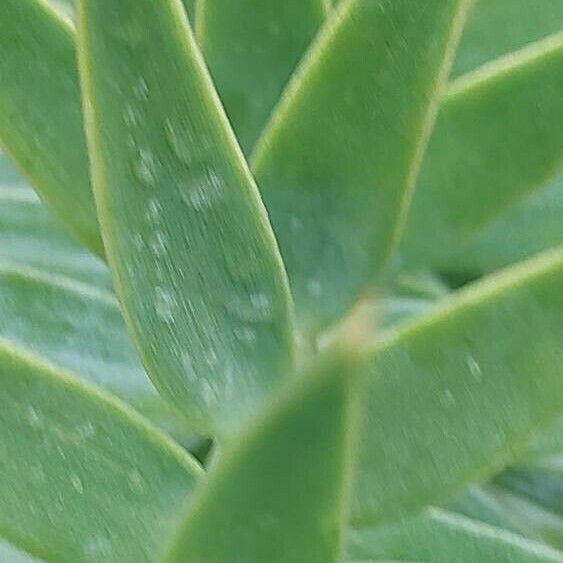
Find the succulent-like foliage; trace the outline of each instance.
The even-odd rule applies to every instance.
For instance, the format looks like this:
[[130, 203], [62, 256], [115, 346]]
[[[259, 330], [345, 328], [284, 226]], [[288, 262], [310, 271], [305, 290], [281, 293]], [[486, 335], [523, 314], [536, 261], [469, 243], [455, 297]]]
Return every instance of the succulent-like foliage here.
[[563, 3], [552, 0], [194, 0], [0, 1], [0, 244], [0, 562], [322, 563], [392, 561], [523, 563], [563, 562], [563, 13]]

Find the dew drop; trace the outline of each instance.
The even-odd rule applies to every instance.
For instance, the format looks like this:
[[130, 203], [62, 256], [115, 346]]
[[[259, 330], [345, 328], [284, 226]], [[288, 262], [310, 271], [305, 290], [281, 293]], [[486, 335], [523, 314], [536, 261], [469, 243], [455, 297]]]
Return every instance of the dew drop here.
[[83, 440], [91, 438], [95, 436], [96, 432], [94, 425], [90, 422], [86, 422], [85, 424], [79, 426], [76, 431], [77, 437], [79, 440]]
[[218, 358], [217, 354], [213, 348], [209, 348], [204, 351], [204, 358], [208, 366], [212, 368], [216, 367], [218, 363]]
[[77, 474], [73, 473], [70, 476], [70, 480], [73, 487], [79, 494], [83, 494], [84, 491], [83, 484], [80, 478]]
[[307, 283], [307, 287], [309, 294], [315, 297], [319, 297], [321, 295], [322, 291], [322, 287], [320, 281], [316, 279], [310, 279]]
[[192, 184], [189, 190], [180, 195], [185, 204], [197, 211], [202, 211], [214, 207], [224, 196], [226, 187], [222, 179], [217, 172], [211, 169], [207, 169], [197, 177], [191, 179], [190, 183]]
[[242, 321], [252, 323], [266, 323], [272, 321], [273, 307], [270, 299], [265, 293], [253, 293], [249, 294], [243, 294], [235, 296], [225, 303], [228, 311]]
[[146, 80], [141, 76], [133, 88], [134, 95], [140, 100], [144, 101], [148, 100], [149, 90]]
[[155, 178], [155, 160], [152, 152], [148, 149], [139, 149], [134, 168], [135, 174], [140, 181], [147, 185], [153, 185]]
[[482, 374], [481, 368], [480, 366], [473, 356], [469, 355], [466, 358], [466, 362], [471, 374], [476, 378], [480, 378]]
[[28, 421], [32, 428], [36, 429], [42, 427], [42, 420], [40, 415], [36, 409], [30, 404], [27, 409], [27, 417]]
[[157, 222], [160, 220], [161, 208], [159, 203], [155, 198], [151, 198], [148, 203], [146, 215], [147, 219], [152, 222]]
[[167, 120], [165, 124], [165, 133], [168, 144], [178, 159], [186, 164], [193, 165], [195, 158], [195, 141], [187, 130], [182, 133], [178, 132], [171, 120]]
[[440, 399], [441, 404], [446, 407], [451, 407], [455, 405], [456, 404], [456, 400], [452, 392], [448, 389], [447, 391], [446, 389]]
[[138, 125], [139, 115], [132, 105], [127, 105], [124, 111], [123, 117], [125, 124], [131, 127], [135, 127]]
[[255, 342], [257, 337], [255, 330], [249, 327], [236, 327], [234, 330], [235, 337], [241, 342], [245, 343], [250, 344]]
[[150, 243], [150, 247], [153, 253], [157, 256], [162, 256], [166, 253], [167, 239], [165, 235], [161, 231], [156, 231]]
[[142, 492], [145, 488], [145, 480], [137, 470], [131, 470], [128, 474], [128, 481], [130, 488], [134, 491], [138, 492]]
[[165, 323], [172, 323], [174, 320], [174, 313], [177, 306], [177, 303], [174, 297], [168, 292], [162, 288], [158, 287], [156, 290], [155, 303], [155, 309], [158, 317]]

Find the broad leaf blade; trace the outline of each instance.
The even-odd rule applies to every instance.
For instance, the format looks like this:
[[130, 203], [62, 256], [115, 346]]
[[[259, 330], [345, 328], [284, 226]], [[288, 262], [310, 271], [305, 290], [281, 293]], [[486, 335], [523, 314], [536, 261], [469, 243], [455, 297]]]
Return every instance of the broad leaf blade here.
[[57, 365], [75, 372], [91, 382], [112, 392], [169, 431], [180, 433], [185, 431], [185, 426], [172, 406], [162, 400], [152, 385], [139, 362], [125, 329], [117, 303], [111, 294], [60, 276], [54, 276], [40, 271], [0, 264], [0, 336], [21, 348], [25, 348]]
[[416, 511], [426, 505], [445, 503], [466, 485], [496, 473], [513, 460], [518, 450], [522, 450], [533, 435], [556, 419], [563, 411], [563, 381], [561, 377], [563, 325], [563, 252], [558, 250], [453, 296], [434, 312], [390, 333], [374, 346], [371, 368], [372, 378], [369, 392], [366, 427], [360, 458], [356, 496], [355, 521], [370, 522], [387, 521]]
[[490, 271], [528, 257], [550, 248], [563, 245], [563, 230], [560, 225], [563, 214], [563, 174], [560, 174], [555, 180], [533, 190], [516, 201], [479, 230], [468, 244], [464, 245], [456, 255], [451, 257], [447, 265], [449, 270], [462, 273]]
[[29, 188], [9, 163], [5, 154], [0, 153], [0, 256], [2, 260], [47, 271], [51, 273], [61, 274], [94, 286], [110, 289], [111, 283], [106, 267], [102, 261], [74, 242], [54, 220], [41, 204], [35, 193]]
[[197, 31], [198, 40], [230, 120], [244, 151], [250, 152], [270, 114], [297, 64], [314, 37], [325, 17], [327, 8], [325, 0], [245, 0], [203, 0], [198, 12]]
[[560, 100], [563, 87], [563, 33], [528, 47], [515, 55], [461, 78], [450, 86], [428, 149], [414, 199], [403, 246], [403, 253], [410, 262], [423, 261], [446, 269], [452, 257], [463, 265], [465, 252], [496, 217], [561, 172], [563, 153], [563, 105]]
[[563, 20], [563, 3], [559, 0], [476, 0], [467, 21], [452, 70], [452, 75], [455, 77], [474, 70], [482, 65], [544, 38], [546, 36], [560, 31]]
[[0, 397], [0, 448], [2, 452], [0, 478], [0, 535], [24, 550], [49, 561], [134, 562], [153, 560], [164, 532], [198, 481], [200, 470], [187, 454], [115, 400], [83, 385], [73, 378], [54, 371], [49, 367], [2, 344], [0, 348], [0, 375], [2, 390]]
[[210, 476], [205, 489], [180, 524], [165, 560], [169, 562], [212, 563], [225, 561], [287, 563], [335, 563], [340, 560], [341, 534], [347, 506], [347, 485], [352, 443], [354, 439], [356, 409], [354, 359], [347, 354], [337, 354], [306, 375], [306, 380], [261, 416], [252, 425], [223, 457], [220, 464]]
[[291, 372], [293, 340], [289, 292], [281, 260], [259, 196], [219, 105], [197, 51], [181, 5], [176, 0], [105, 0], [79, 3], [81, 70], [86, 94], [94, 185], [108, 257], [119, 300], [148, 372], [158, 388], [179, 406], [197, 430], [222, 434], [232, 433], [258, 402], [285, 375]]
[[60, 18], [56, 11], [45, 2], [34, 0], [3, 0], [0, 10], [0, 142], [49, 206], [82, 242], [97, 254], [103, 253], [89, 180], [86, 142], [83, 130], [79, 87], [74, 48], [74, 34], [69, 24]]
[[461, 28], [466, 2], [462, 0], [437, 0], [413, 3], [407, 0], [352, 0], [343, 4], [332, 17], [291, 84], [262, 137], [253, 157], [253, 168], [272, 218], [289, 274], [301, 323], [307, 329], [317, 329], [334, 321], [347, 310], [365, 287], [382, 268], [397, 236], [431, 126], [442, 80], [448, 71], [450, 56]]
[[527, 540], [520, 536], [441, 510], [433, 509], [418, 517], [400, 524], [380, 528], [355, 530], [350, 532], [349, 559], [413, 561], [431, 561], [435, 563], [521, 563], [563, 563], [563, 554], [540, 543]]

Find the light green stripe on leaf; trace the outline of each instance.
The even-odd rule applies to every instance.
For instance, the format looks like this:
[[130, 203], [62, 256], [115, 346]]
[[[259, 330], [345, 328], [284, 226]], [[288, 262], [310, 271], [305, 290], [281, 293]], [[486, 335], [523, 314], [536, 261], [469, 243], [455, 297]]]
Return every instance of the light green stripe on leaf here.
[[127, 562], [154, 561], [165, 531], [178, 514], [200, 477], [201, 471], [189, 455], [115, 400], [1, 343], [0, 348], [0, 449], [1, 453], [0, 488], [0, 536], [25, 551], [48, 561]]
[[370, 529], [351, 530], [348, 550], [351, 559], [412, 561], [439, 563], [538, 563], [563, 563], [563, 554], [540, 543], [528, 540], [518, 535], [439, 509], [432, 509], [418, 517], [396, 525]]
[[421, 2], [406, 0], [347, 0], [334, 14], [289, 87], [262, 137], [253, 157], [253, 169], [270, 213], [290, 278], [301, 323], [306, 329], [316, 329], [334, 321], [349, 308], [362, 290], [382, 268], [398, 235], [434, 116], [436, 104], [462, 24], [467, 2], [460, 0], [436, 0]]
[[443, 306], [387, 335], [373, 348], [370, 372], [374, 375], [369, 388], [368, 417], [360, 455], [354, 519], [357, 523], [389, 521], [414, 512], [427, 505], [446, 503], [465, 486], [494, 474], [511, 462], [533, 437], [563, 413], [563, 380], [560, 375], [563, 362], [563, 254], [560, 250], [532, 260], [445, 300]]
[[256, 405], [292, 369], [293, 339], [289, 290], [278, 250], [255, 186], [222, 111], [187, 25], [183, 8], [177, 0], [105, 0], [79, 3], [80, 59], [85, 93], [94, 185], [109, 263], [123, 311], [152, 380], [182, 411], [198, 431], [231, 434]]
[[408, 261], [431, 263], [446, 270], [453, 256], [456, 264], [463, 264], [464, 253], [501, 214], [558, 175], [563, 168], [563, 105], [560, 100], [563, 89], [563, 34], [558, 34], [459, 79], [452, 84], [444, 101], [424, 162], [407, 226], [402, 252]]
[[356, 427], [355, 358], [348, 353], [338, 352], [304, 375], [304, 380], [254, 421], [252, 425], [224, 455], [220, 463], [210, 475], [205, 488], [180, 522], [164, 561], [171, 563], [183, 562], [204, 563], [234, 561], [280, 563], [336, 563], [340, 558], [342, 535], [347, 506], [348, 476]]
[[463, 33], [452, 71], [452, 76], [456, 77], [473, 70], [484, 64], [561, 30], [563, 19], [563, 0], [476, 0], [472, 9]]
[[327, 8], [324, 0], [199, 0], [197, 27], [198, 42], [204, 55], [230, 120], [244, 151], [250, 152], [270, 114], [297, 64], [311, 42], [325, 17]]
[[0, 7], [0, 129], [0, 142], [50, 208], [56, 213], [79, 240], [97, 254], [103, 253], [89, 181], [87, 149], [83, 128], [79, 85], [76, 67], [73, 30], [68, 23], [60, 18], [52, 7], [42, 0], [2, 0]]

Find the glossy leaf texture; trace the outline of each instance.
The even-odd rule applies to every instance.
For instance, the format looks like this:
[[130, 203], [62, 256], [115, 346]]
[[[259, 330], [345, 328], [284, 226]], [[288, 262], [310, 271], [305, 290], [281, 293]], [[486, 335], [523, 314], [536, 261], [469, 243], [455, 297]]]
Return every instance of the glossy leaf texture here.
[[93, 383], [113, 393], [170, 432], [181, 435], [186, 429], [181, 417], [172, 406], [161, 399], [140, 364], [127, 333], [116, 301], [112, 294], [75, 281], [71, 279], [27, 268], [0, 263], [0, 336], [21, 348], [25, 348], [59, 366], [71, 370]]
[[[402, 252], [407, 261], [430, 263], [442, 269], [466, 267], [479, 260], [479, 239], [504, 212], [518, 215], [517, 207], [524, 198], [533, 197], [533, 193], [562, 172], [563, 152], [563, 106], [560, 99], [563, 86], [563, 34], [558, 34], [463, 77], [452, 84], [441, 107], [441, 112], [429, 146], [412, 206]], [[513, 221], [503, 240], [513, 245], [512, 234], [522, 230], [522, 225]], [[466, 248], [471, 249], [475, 241], [478, 247], [466, 256]], [[505, 251], [505, 256], [500, 256], [503, 263], [510, 255], [510, 251]]]
[[322, 328], [342, 315], [382, 268], [397, 237], [433, 120], [436, 104], [463, 21], [467, 3], [462, 0], [437, 0], [421, 3], [404, 0], [352, 0], [343, 3], [334, 13], [285, 93], [253, 155], [253, 169], [272, 219], [289, 275], [301, 326], [307, 331]]
[[111, 283], [105, 264], [71, 239], [60, 225], [55, 221], [41, 204], [38, 198], [12, 166], [5, 154], [0, 152], [0, 261], [41, 269], [54, 274], [61, 274], [91, 285], [109, 290]]
[[563, 19], [563, 2], [557, 0], [475, 0], [465, 27], [452, 70], [452, 77], [457, 77], [465, 73], [475, 70], [482, 65], [520, 49], [551, 34], [560, 32]]
[[428, 505], [448, 503], [465, 485], [491, 477], [515, 459], [532, 437], [560, 417], [563, 410], [563, 382], [561, 378], [563, 325], [563, 252], [559, 249], [455, 294], [429, 314], [399, 326], [377, 342], [372, 352], [367, 416], [360, 454], [353, 521], [364, 524], [390, 521], [415, 512]]
[[563, 562], [563, 554], [540, 543], [527, 540], [520, 536], [443, 510], [431, 509], [422, 515], [399, 524], [372, 529], [351, 530], [348, 549], [350, 560], [374, 561], [410, 561], [440, 563], [527, 563], [556, 563]]
[[87, 149], [83, 128], [79, 86], [74, 45], [74, 33], [69, 23], [61, 18], [48, 3], [36, 0], [3, 0], [0, 11], [0, 142], [50, 208], [59, 216], [78, 239], [97, 254], [103, 253], [89, 180]]
[[0, 536], [24, 551], [48, 561], [125, 562], [153, 561], [165, 531], [178, 514], [200, 477], [201, 470], [185, 451], [175, 445], [116, 400], [82, 384], [69, 375], [54, 371], [51, 367], [2, 343], [0, 347], [0, 377], [2, 384], [0, 399], [0, 447], [1, 451], [0, 492], [2, 503], [0, 514]]
[[197, 24], [197, 38], [227, 113], [243, 149], [247, 154], [251, 151], [290, 77], [326, 16], [327, 8], [325, 0], [286, 0], [282, 2], [275, 0], [200, 0]]
[[205, 488], [194, 502], [179, 525], [164, 561], [171, 563], [269, 562], [276, 563], [327, 563], [340, 561], [342, 536], [347, 506], [348, 487], [358, 410], [356, 391], [355, 358], [348, 352], [336, 352], [303, 375], [303, 380], [262, 413], [223, 456], [220, 463], [210, 474]]
[[222, 435], [233, 433], [261, 399], [292, 370], [294, 340], [289, 289], [277, 247], [257, 191], [213, 89], [188, 26], [183, 8], [176, 0], [105, 0], [79, 3], [79, 29], [81, 70], [85, 94], [94, 186], [109, 264], [124, 314], [148, 372], [157, 387], [181, 409], [196, 430]]

